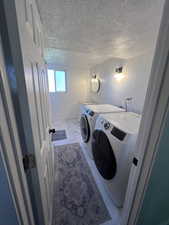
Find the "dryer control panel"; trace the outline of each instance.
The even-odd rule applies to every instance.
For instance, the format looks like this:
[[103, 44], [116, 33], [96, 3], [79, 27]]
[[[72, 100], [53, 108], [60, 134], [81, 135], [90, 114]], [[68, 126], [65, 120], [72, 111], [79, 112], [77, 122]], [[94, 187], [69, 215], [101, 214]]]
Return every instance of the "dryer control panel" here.
[[122, 141], [123, 141], [126, 135], [126, 133], [125, 132], [110, 124], [111, 123], [105, 120], [102, 120], [101, 123], [101, 125], [102, 123], [105, 130], [110, 130], [110, 133], [119, 140]]
[[119, 129], [115, 127], [113, 127], [113, 130], [112, 128], [111, 134], [121, 141], [123, 141], [126, 135], [126, 133]]

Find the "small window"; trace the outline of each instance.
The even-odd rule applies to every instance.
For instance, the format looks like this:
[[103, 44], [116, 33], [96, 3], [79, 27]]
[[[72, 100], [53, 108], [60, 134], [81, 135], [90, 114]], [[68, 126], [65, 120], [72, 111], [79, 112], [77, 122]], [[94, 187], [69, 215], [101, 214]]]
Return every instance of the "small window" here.
[[56, 92], [66, 92], [66, 82], [65, 71], [55, 71], [55, 76], [56, 88]]
[[60, 71], [48, 70], [48, 78], [49, 88], [49, 92], [66, 92], [66, 75], [65, 71]]

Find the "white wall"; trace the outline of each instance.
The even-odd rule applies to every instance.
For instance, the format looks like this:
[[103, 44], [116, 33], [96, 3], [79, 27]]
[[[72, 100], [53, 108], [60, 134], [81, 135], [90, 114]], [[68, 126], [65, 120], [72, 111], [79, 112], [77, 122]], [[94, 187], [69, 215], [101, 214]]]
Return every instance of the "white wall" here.
[[[73, 67], [68, 66], [68, 67], [63, 66], [59, 67], [55, 65], [49, 65], [49, 69], [62, 70], [66, 70], [67, 76], [67, 93], [50, 93], [50, 99], [52, 111], [52, 122], [55, 123], [59, 119], [70, 119], [79, 117], [80, 107], [80, 103], [86, 102], [107, 103], [113, 104], [119, 106], [124, 106], [124, 99], [127, 97], [132, 97], [133, 99], [129, 106], [129, 110], [136, 112], [141, 113], [143, 108], [147, 87], [149, 79], [152, 62], [153, 55], [153, 51], [150, 51], [140, 56], [126, 60], [114, 58], [108, 60], [96, 66], [92, 67], [90, 71], [88, 69]], [[96, 94], [91, 92], [90, 87], [90, 80], [93, 73], [97, 74], [101, 81], [101, 87], [100, 92]], [[123, 65], [124, 70], [125, 78], [119, 82], [113, 76], [115, 72], [115, 68], [119, 67]]]
[[[142, 112], [146, 93], [147, 88], [149, 79], [152, 62], [153, 56], [154, 51], [153, 50], [143, 55], [132, 58], [127, 60], [117, 59], [112, 59], [105, 62], [99, 65], [94, 66], [91, 70], [91, 74], [96, 73], [101, 80], [101, 89], [99, 93], [95, 94], [91, 92], [90, 93], [91, 100], [100, 103], [109, 103], [124, 107], [124, 99], [127, 97], [132, 97], [133, 99], [129, 106], [129, 110], [140, 113]], [[123, 71], [126, 77], [121, 81], [117, 81], [113, 76], [115, 72], [115, 68], [122, 65], [124, 67]]]
[[68, 119], [77, 118], [79, 117], [80, 109], [80, 103], [87, 101], [88, 101], [89, 85], [89, 69], [70, 67], [59, 67], [50, 65], [49, 68], [51, 69], [60, 70], [64, 70], [66, 71], [67, 81], [67, 92], [65, 93], [50, 93], [50, 99], [52, 111], [52, 121], [54, 124], [56, 120], [61, 119]]

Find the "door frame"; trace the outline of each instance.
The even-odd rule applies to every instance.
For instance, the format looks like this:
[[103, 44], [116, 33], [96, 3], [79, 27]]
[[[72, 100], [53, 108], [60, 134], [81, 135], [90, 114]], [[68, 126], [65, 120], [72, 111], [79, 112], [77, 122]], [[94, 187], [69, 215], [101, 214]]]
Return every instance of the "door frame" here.
[[1, 153], [4, 166], [7, 174], [9, 185], [15, 208], [19, 223], [25, 225], [35, 225], [35, 223], [29, 194], [28, 187], [25, 174], [22, 160], [22, 156], [20, 143], [16, 124], [10, 91], [5, 70], [2, 46], [1, 43], [1, 36], [0, 39], [0, 135]]
[[160, 27], [152, 66], [151, 73], [146, 96], [142, 118], [137, 142], [136, 146], [138, 146], [134, 156], [138, 159], [138, 163], [137, 167], [133, 165], [132, 166], [130, 175], [128, 185], [125, 202], [123, 211], [121, 225], [136, 225], [138, 218], [143, 202], [144, 197], [148, 186], [149, 180], [154, 163], [156, 159], [156, 155], [160, 138], [163, 132], [164, 126], [167, 118], [166, 114], [168, 110], [169, 90], [168, 92], [169, 76], [169, 13], [168, 15], [169, 7], [169, 2], [165, 1], [163, 8], [163, 10]]

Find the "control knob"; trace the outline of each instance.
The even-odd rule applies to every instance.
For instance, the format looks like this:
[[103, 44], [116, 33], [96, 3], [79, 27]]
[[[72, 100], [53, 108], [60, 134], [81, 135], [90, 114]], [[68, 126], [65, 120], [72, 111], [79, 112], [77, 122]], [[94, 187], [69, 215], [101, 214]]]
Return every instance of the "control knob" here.
[[107, 121], [104, 125], [105, 130], [106, 129], [109, 129], [110, 127], [110, 123], [108, 122]]
[[92, 118], [93, 117], [95, 113], [92, 111], [90, 111], [89, 114]]

